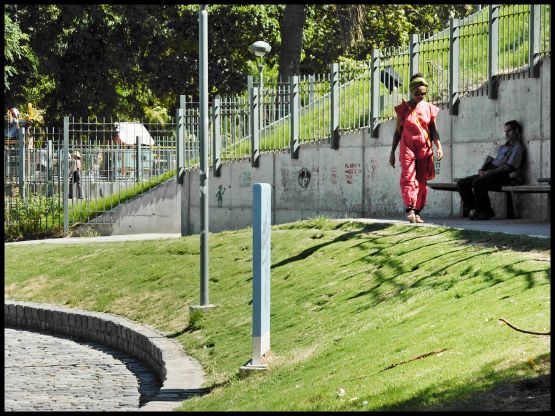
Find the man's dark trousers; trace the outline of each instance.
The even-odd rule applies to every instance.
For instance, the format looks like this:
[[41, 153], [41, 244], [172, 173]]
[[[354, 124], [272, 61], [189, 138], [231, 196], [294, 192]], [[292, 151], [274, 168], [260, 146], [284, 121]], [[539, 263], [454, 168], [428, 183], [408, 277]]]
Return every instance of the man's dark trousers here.
[[506, 186], [511, 184], [511, 179], [509, 173], [500, 173], [498, 174], [474, 175], [460, 179], [457, 183], [459, 193], [463, 202], [463, 212], [468, 213], [469, 210], [474, 209], [480, 212], [487, 213], [492, 213], [493, 211], [488, 193], [488, 191], [501, 191], [501, 186]]

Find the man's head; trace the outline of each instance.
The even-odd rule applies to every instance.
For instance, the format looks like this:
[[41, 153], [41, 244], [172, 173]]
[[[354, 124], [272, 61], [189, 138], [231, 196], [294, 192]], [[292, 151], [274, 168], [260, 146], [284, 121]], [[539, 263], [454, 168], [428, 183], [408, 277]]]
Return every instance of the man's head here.
[[518, 121], [514, 120], [510, 120], [505, 123], [504, 128], [505, 133], [508, 140], [512, 141], [519, 140], [522, 129], [520, 124]]
[[18, 112], [17, 108], [13, 107], [9, 109], [9, 112], [12, 117], [17, 118], [19, 117], [19, 110]]

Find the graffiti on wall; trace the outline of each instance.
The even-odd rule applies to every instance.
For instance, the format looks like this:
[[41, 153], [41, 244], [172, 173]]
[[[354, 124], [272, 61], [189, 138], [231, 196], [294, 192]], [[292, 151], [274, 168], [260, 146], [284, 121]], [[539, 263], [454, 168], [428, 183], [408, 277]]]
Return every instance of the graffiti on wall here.
[[352, 184], [353, 182], [353, 177], [358, 176], [361, 172], [361, 164], [359, 163], [345, 163], [345, 177], [347, 184]]
[[305, 189], [307, 188], [309, 184], [311, 179], [311, 175], [310, 171], [306, 168], [302, 168], [298, 173], [298, 182], [301, 187], [301, 188]]
[[221, 185], [218, 186], [218, 191], [216, 194], [218, 207], [222, 207], [223, 205], [223, 195], [225, 192], [225, 188]]
[[337, 182], [337, 169], [336, 167], [332, 167], [330, 170], [330, 180], [332, 184], [336, 184]]
[[239, 180], [239, 187], [242, 188], [250, 188], [252, 184], [252, 172], [248, 171], [243, 171], [245, 172], [241, 172]]

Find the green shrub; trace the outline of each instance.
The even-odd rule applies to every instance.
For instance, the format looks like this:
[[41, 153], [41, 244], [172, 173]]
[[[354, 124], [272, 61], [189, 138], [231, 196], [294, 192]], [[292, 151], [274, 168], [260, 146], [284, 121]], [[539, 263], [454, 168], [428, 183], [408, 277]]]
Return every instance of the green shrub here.
[[4, 237], [5, 241], [14, 241], [58, 236], [63, 231], [63, 209], [57, 197], [48, 197], [35, 194], [30, 194], [25, 200], [19, 195], [12, 197], [6, 197], [4, 200]]

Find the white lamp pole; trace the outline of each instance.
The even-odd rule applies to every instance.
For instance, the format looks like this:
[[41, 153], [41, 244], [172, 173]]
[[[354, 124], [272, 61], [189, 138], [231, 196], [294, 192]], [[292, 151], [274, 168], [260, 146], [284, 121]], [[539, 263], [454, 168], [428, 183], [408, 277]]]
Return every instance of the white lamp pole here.
[[259, 128], [261, 131], [264, 125], [263, 93], [263, 79], [264, 57], [271, 49], [270, 45], [266, 42], [262, 41], [258, 41], [251, 44], [251, 49], [255, 54], [258, 66], [259, 76], [259, 103], [260, 119]]

